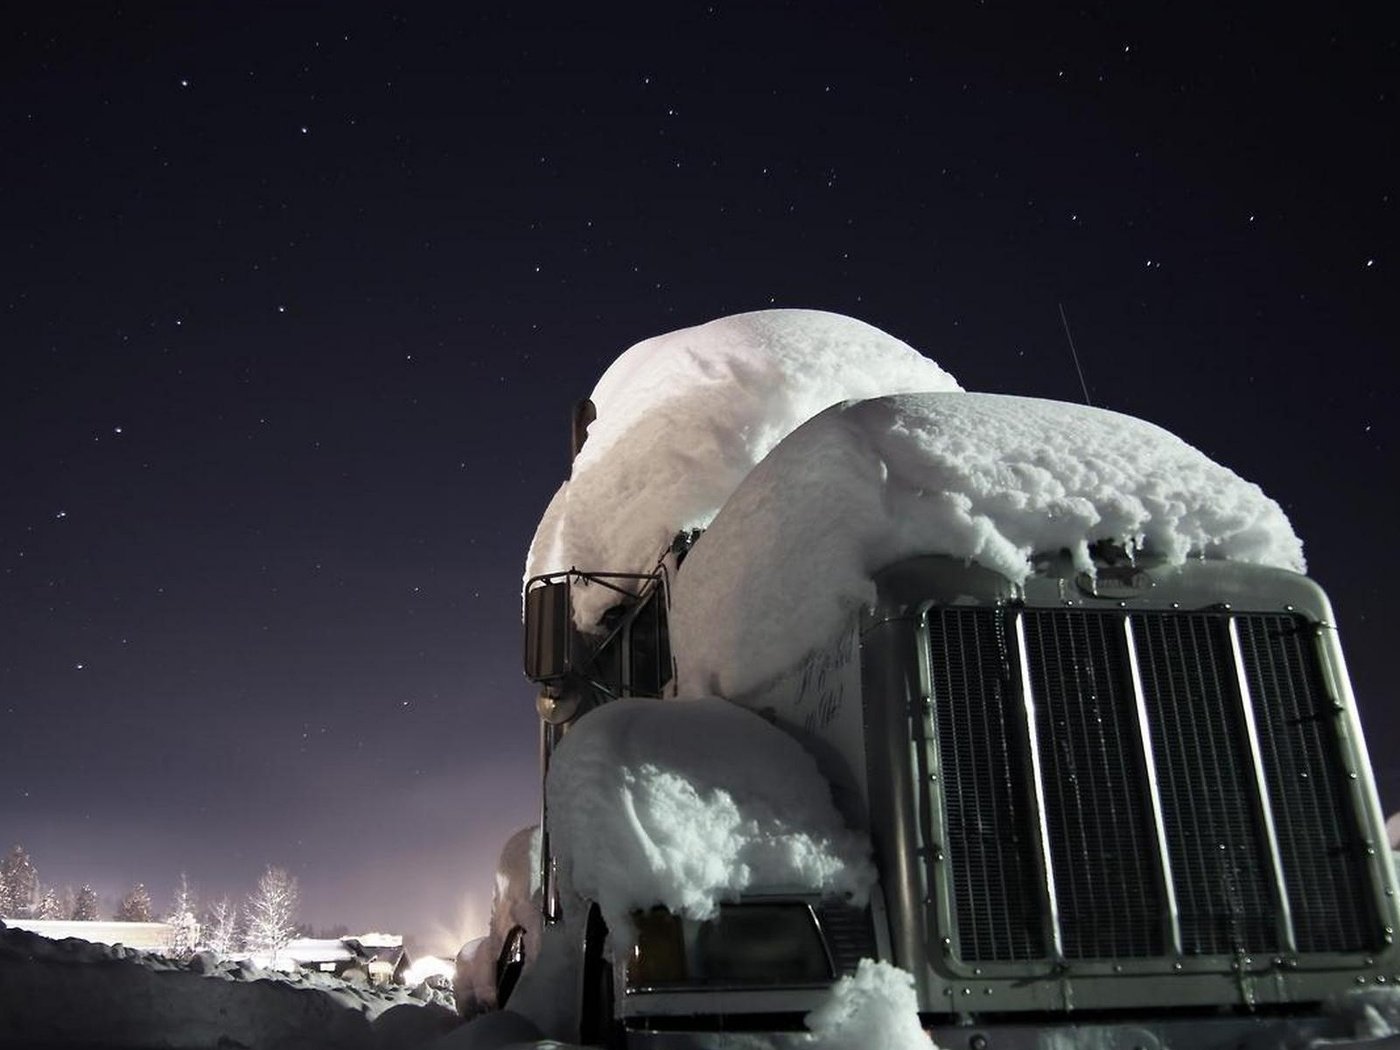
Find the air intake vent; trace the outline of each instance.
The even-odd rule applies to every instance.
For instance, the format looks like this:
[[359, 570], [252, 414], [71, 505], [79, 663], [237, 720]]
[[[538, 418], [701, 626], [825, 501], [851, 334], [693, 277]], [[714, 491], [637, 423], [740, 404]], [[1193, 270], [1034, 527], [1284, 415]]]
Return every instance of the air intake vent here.
[[816, 910], [819, 924], [832, 958], [836, 974], [854, 974], [862, 958], [876, 958], [877, 950], [869, 907], [856, 907], [837, 901], [828, 900], [821, 903]]

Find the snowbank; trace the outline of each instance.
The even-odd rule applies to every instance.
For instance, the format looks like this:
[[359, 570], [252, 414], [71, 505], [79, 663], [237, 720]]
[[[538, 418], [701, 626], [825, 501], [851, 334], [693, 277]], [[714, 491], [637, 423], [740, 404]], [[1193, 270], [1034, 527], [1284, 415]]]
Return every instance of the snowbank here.
[[247, 1046], [267, 1050], [282, 1048], [372, 1050], [419, 1047], [449, 1030], [457, 1020], [447, 1000], [425, 987], [412, 991], [351, 985], [326, 975], [308, 973], [286, 974], [264, 971], [245, 961], [221, 963], [203, 953], [184, 963], [118, 946], [111, 947], [74, 939], [58, 941], [0, 925], [0, 1044], [123, 1047], [179, 1046], [189, 1048]]
[[830, 801], [830, 789], [808, 754], [794, 740], [758, 716], [725, 701], [713, 699], [617, 702], [593, 712], [573, 727], [554, 754], [547, 783], [550, 834], [559, 856], [561, 875], [574, 892], [598, 902], [611, 931], [624, 943], [630, 930], [629, 911], [658, 904], [697, 919], [711, 918], [719, 902], [752, 887], [849, 894], [862, 903], [875, 878], [866, 840], [847, 829]]
[[1002, 395], [925, 393], [883, 397], [833, 406], [791, 434], [746, 479], [695, 546], [672, 588], [672, 638], [683, 691], [737, 695], [791, 665], [814, 644], [833, 636], [856, 607], [873, 597], [871, 573], [909, 554], [936, 553], [974, 560], [1018, 583], [1029, 574], [1032, 554], [1068, 549], [1083, 569], [1092, 569], [1087, 547], [1099, 539], [1112, 539], [1178, 563], [1192, 556], [1225, 558], [1304, 571], [1303, 548], [1280, 507], [1259, 489], [1168, 432], [1142, 420], [1085, 406]]
[[[787, 434], [817, 412], [839, 401], [897, 392], [960, 389], [951, 376], [907, 344], [863, 322], [835, 314], [808, 310], [771, 310], [733, 316], [647, 340], [630, 348], [607, 370], [591, 395], [598, 413], [568, 481], [558, 490], [536, 532], [527, 561], [527, 577], [576, 567], [593, 571], [649, 572], [678, 531], [706, 526], [746, 474]], [[578, 623], [587, 628], [613, 599], [608, 592], [580, 590], [574, 599]]]

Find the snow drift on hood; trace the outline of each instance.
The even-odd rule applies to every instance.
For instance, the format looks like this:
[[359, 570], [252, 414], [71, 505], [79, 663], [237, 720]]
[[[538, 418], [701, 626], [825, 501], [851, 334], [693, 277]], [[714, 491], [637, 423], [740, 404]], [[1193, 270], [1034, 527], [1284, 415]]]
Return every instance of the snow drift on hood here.
[[614, 935], [626, 941], [630, 911], [659, 904], [696, 919], [711, 918], [719, 903], [750, 887], [850, 894], [861, 903], [875, 879], [865, 838], [847, 829], [832, 804], [829, 787], [810, 756], [796, 741], [757, 715], [720, 699], [628, 700], [609, 704], [585, 716], [569, 731], [552, 758], [546, 788], [549, 828], [565, 884], [580, 896], [597, 901]]
[[[842, 400], [909, 391], [959, 391], [954, 378], [905, 343], [859, 320], [813, 310], [770, 310], [733, 316], [646, 340], [627, 350], [605, 373], [591, 395], [598, 413], [568, 481], [557, 491], [535, 534], [527, 562], [526, 576], [577, 568], [594, 571], [647, 572], [678, 531], [706, 526], [744, 477], [784, 436], [819, 411]], [[588, 627], [613, 598], [581, 587], [574, 597], [579, 626]]]
[[1113, 539], [1179, 563], [1192, 556], [1216, 557], [1304, 571], [1303, 548], [1280, 507], [1259, 489], [1163, 429], [1132, 417], [1079, 405], [1002, 395], [929, 393], [891, 396], [833, 406], [791, 434], [746, 479], [689, 555], [672, 588], [672, 638], [683, 691], [737, 695], [790, 665], [814, 644], [833, 636], [859, 604], [873, 599], [872, 573], [906, 556], [930, 552], [973, 560], [1019, 583], [1029, 574], [1032, 554], [1068, 549], [1082, 568], [1092, 570], [1088, 547], [1099, 539]]

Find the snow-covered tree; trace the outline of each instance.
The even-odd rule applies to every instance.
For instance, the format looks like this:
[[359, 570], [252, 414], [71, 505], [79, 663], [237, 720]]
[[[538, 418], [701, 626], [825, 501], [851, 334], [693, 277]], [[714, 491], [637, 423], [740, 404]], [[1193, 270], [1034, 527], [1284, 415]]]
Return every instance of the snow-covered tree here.
[[35, 918], [42, 920], [55, 920], [62, 919], [64, 915], [58, 892], [52, 887], [47, 887], [43, 891], [35, 911]]
[[0, 916], [19, 918], [31, 918], [38, 903], [38, 875], [23, 846], [15, 845], [0, 863]]
[[98, 901], [96, 892], [90, 885], [84, 884], [80, 889], [77, 894], [71, 916], [73, 921], [95, 921], [98, 917]]
[[270, 865], [260, 879], [256, 890], [247, 903], [247, 947], [251, 952], [269, 955], [272, 965], [276, 964], [278, 955], [294, 936], [296, 911], [298, 904], [297, 880], [283, 869]]
[[183, 871], [179, 877], [171, 907], [164, 921], [172, 927], [170, 950], [172, 956], [181, 958], [190, 956], [199, 940], [200, 927], [194, 894], [188, 883], [187, 876]]
[[143, 884], [137, 883], [126, 895], [122, 900], [117, 910], [115, 917], [117, 921], [136, 922], [151, 922], [151, 901], [150, 896]]
[[229, 956], [239, 946], [238, 923], [238, 906], [225, 897], [212, 904], [206, 914], [202, 929], [203, 935], [203, 946], [221, 957]]

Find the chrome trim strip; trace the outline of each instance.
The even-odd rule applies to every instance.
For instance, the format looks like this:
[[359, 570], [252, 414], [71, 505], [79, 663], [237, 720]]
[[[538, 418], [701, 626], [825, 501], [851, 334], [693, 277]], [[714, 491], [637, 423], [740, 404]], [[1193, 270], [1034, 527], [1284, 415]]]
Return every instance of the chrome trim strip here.
[[1183, 952], [1180, 923], [1180, 915], [1167, 841], [1164, 814], [1150, 733], [1145, 694], [1142, 682], [1131, 615], [1124, 615], [1122, 620], [1137, 713], [1141, 751], [1148, 782], [1149, 794], [1153, 814], [1159, 863], [1167, 912], [1168, 938], [1173, 952], [1180, 956]]
[[1021, 678], [1023, 707], [1025, 718], [1037, 812], [1036, 829], [1039, 841], [1047, 900], [1051, 952], [1056, 963], [1064, 960], [1063, 943], [1052, 856], [1050, 849], [1044, 785], [1035, 715], [1035, 703], [1030, 674], [1023, 611], [1018, 610], [1014, 616], [1014, 621]]
[[1279, 925], [1285, 951], [1297, 952], [1297, 942], [1278, 841], [1278, 836], [1271, 805], [1251, 693], [1248, 683], [1236, 617], [1231, 615], [1227, 622], [1247, 738], [1250, 749], [1254, 775], [1274, 879], [1274, 888], [1279, 909]]
[[[1376, 904], [1388, 937], [1400, 926], [1400, 876], [1390, 858], [1384, 812], [1378, 807], [1379, 796], [1351, 682], [1337, 628], [1329, 622], [1316, 623], [1315, 640], [1325, 687], [1337, 708], [1339, 742], [1346, 762], [1354, 776], [1348, 778], [1355, 819], [1360, 829], [1373, 877], [1378, 881], [1383, 894]], [[1392, 941], [1387, 939], [1387, 953], [1393, 950]]]
[[918, 629], [915, 636], [918, 670], [919, 710], [911, 713], [911, 727], [918, 727], [919, 737], [911, 736], [913, 769], [919, 782], [915, 795], [920, 854], [923, 858], [923, 897], [926, 910], [925, 925], [945, 935], [960, 934], [953, 916], [951, 879], [940, 854], [947, 849], [948, 837], [941, 756], [934, 713], [934, 698], [929, 618], [930, 602], [920, 609]]

